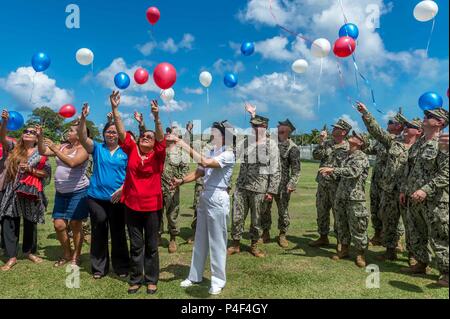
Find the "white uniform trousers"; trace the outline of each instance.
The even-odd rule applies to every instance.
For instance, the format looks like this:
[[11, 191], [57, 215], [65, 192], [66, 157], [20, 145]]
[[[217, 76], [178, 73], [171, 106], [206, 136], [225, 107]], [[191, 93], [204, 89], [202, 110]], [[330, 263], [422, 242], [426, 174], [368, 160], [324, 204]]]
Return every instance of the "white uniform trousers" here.
[[230, 201], [228, 191], [221, 189], [207, 190], [201, 193], [198, 207], [197, 208], [197, 223], [191, 267], [188, 279], [193, 282], [201, 282], [203, 278], [203, 274], [208, 254], [210, 255], [211, 271], [212, 276], [211, 281], [211, 287], [221, 288], [225, 287], [226, 281], [227, 234], [227, 222], [229, 217]]

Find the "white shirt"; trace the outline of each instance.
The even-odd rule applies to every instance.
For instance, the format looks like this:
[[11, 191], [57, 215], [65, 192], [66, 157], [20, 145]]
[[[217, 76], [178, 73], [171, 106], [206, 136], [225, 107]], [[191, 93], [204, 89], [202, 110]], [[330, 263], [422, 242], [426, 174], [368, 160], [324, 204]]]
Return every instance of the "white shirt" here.
[[231, 184], [231, 179], [235, 162], [235, 156], [232, 150], [225, 150], [225, 146], [218, 149], [215, 148], [209, 152], [208, 157], [213, 159], [219, 163], [220, 168], [204, 168], [200, 166], [199, 167], [200, 170], [204, 171], [204, 178], [203, 176], [205, 190], [218, 188], [227, 189]]

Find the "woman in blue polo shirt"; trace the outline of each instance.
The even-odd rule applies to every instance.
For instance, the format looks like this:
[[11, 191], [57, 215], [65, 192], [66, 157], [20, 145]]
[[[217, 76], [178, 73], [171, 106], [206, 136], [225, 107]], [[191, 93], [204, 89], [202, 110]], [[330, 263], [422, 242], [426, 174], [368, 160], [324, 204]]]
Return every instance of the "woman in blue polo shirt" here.
[[114, 272], [119, 276], [123, 278], [128, 276], [130, 259], [125, 229], [125, 213], [124, 206], [120, 202], [123, 184], [125, 179], [128, 157], [118, 145], [118, 135], [114, 123], [108, 122], [105, 126], [103, 131], [104, 143], [95, 142], [87, 137], [86, 119], [89, 113], [89, 107], [86, 103], [83, 107], [78, 131], [80, 143], [93, 158], [93, 171], [88, 192], [88, 205], [90, 214], [92, 231], [90, 256], [93, 279], [100, 279], [108, 273], [109, 269], [108, 228], [111, 234], [111, 259]]

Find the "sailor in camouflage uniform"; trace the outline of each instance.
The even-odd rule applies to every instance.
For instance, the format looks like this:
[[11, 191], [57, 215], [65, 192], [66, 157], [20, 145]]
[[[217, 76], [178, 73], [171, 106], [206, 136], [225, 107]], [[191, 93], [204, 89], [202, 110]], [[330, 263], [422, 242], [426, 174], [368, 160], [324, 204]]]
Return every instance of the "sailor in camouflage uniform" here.
[[[330, 230], [330, 210], [333, 210], [333, 216], [335, 213], [333, 207], [339, 179], [337, 176], [323, 175], [318, 172], [316, 180], [318, 184], [316, 199], [317, 221], [320, 238], [308, 244], [312, 247], [319, 247], [329, 245], [328, 234]], [[339, 168], [348, 155], [349, 145], [345, 139], [352, 127], [352, 126], [341, 118], [333, 127], [332, 136], [334, 137], [330, 140], [327, 140], [327, 135], [326, 131], [321, 131], [321, 140], [319, 145], [313, 152], [313, 158], [320, 161], [320, 168], [327, 167]], [[334, 216], [334, 231], [337, 232], [336, 219]]]
[[449, 161], [448, 152], [439, 149], [439, 137], [443, 129], [449, 125], [449, 114], [444, 108], [425, 111], [425, 117], [423, 125], [425, 135], [410, 149], [408, 162], [405, 168], [400, 195], [400, 202], [407, 207], [408, 227], [411, 227], [411, 248], [417, 263], [402, 271], [413, 274], [425, 274], [432, 257], [429, 247], [429, 243], [436, 257], [437, 267], [441, 274], [441, 278], [437, 282], [440, 286], [448, 287], [449, 257]]
[[264, 253], [258, 249], [258, 241], [261, 237], [261, 215], [265, 210], [268, 201], [272, 201], [274, 196], [278, 193], [280, 181], [280, 170], [279, 155], [277, 141], [271, 139], [267, 137], [268, 119], [258, 115], [250, 120], [255, 135], [246, 136], [242, 142], [238, 144], [236, 152], [237, 158], [241, 161], [240, 170], [236, 184], [236, 188], [233, 199], [232, 218], [232, 226], [231, 233], [233, 240], [232, 246], [228, 250], [228, 254], [231, 255], [240, 252], [240, 242], [244, 229], [244, 225], [249, 209], [251, 214], [250, 234], [251, 236], [251, 254], [257, 257], [265, 257]]
[[[166, 156], [162, 178], [162, 184], [164, 205], [164, 209], [167, 217], [168, 225], [168, 231], [170, 235], [170, 240], [168, 249], [169, 253], [175, 253], [177, 249], [176, 240], [176, 236], [178, 236], [180, 232], [177, 223], [180, 207], [180, 192], [179, 187], [171, 191], [170, 186], [172, 179], [182, 179], [189, 171], [188, 160], [180, 147], [171, 142], [167, 142]], [[160, 232], [163, 232], [164, 228], [164, 218], [161, 218]], [[177, 134], [178, 130], [173, 128], [172, 129], [172, 134]]]
[[369, 172], [370, 164], [367, 156], [362, 150], [365, 146], [369, 145], [368, 137], [357, 133], [354, 130], [352, 136], [348, 139], [349, 147], [348, 155], [340, 167], [324, 167], [320, 169], [319, 173], [324, 176], [332, 176], [338, 178], [339, 182], [336, 193], [334, 207], [337, 227], [338, 241], [342, 246], [337, 248], [337, 253], [332, 259], [339, 260], [350, 256], [349, 251], [350, 243], [353, 242], [357, 252], [356, 261], [356, 265], [361, 268], [366, 267], [365, 252], [368, 246], [368, 236], [367, 232], [369, 221], [369, 213], [365, 205], [365, 185]]
[[[370, 209], [372, 226], [376, 232], [370, 242], [373, 246], [383, 246], [383, 236], [382, 232], [383, 230], [381, 203], [383, 195], [383, 178], [387, 161], [388, 153], [384, 145], [381, 142], [377, 141], [364, 150], [367, 155], [373, 155], [377, 157], [373, 169], [370, 188]], [[400, 141], [403, 139], [401, 135], [404, 129], [403, 120], [400, 113], [399, 113], [388, 121], [387, 132], [392, 135], [396, 136], [397, 140]], [[402, 223], [398, 223], [398, 227], [397, 234], [398, 238], [402, 237], [404, 233], [404, 228]], [[400, 242], [398, 248], [401, 252], [402, 248]]]
[[[290, 218], [288, 210], [290, 198], [291, 194], [296, 190], [297, 185], [300, 175], [301, 168], [300, 155], [300, 151], [298, 147], [290, 138], [291, 133], [297, 128], [287, 119], [285, 121], [279, 122], [278, 131], [278, 146], [280, 154], [281, 168], [281, 179], [278, 194], [274, 196], [278, 210], [278, 228], [279, 232], [278, 243], [282, 248], [288, 248], [288, 243], [286, 236], [290, 222]], [[262, 238], [264, 243], [270, 242], [270, 230], [272, 221], [271, 214], [272, 202], [268, 202], [267, 208], [262, 217], [262, 225], [263, 233]]]
[[[400, 192], [400, 182], [408, 157], [408, 152], [410, 148], [420, 137], [422, 133], [422, 125], [421, 121], [413, 121], [409, 122], [403, 115], [398, 114], [396, 119], [402, 122], [402, 126], [405, 126], [404, 133], [404, 137], [401, 141], [394, 134], [390, 134], [380, 126], [364, 104], [358, 102], [358, 110], [362, 115], [363, 121], [369, 132], [383, 147], [386, 152], [386, 159], [380, 180], [381, 194], [379, 212], [382, 222], [383, 245], [386, 247], [386, 253], [379, 257], [378, 259], [383, 261], [388, 260], [397, 260], [397, 254], [396, 249], [400, 239], [400, 235], [398, 230], [401, 216], [404, 221], [406, 220], [406, 210], [402, 208], [398, 200]], [[409, 233], [407, 230], [406, 237], [407, 250], [411, 251]], [[415, 263], [411, 258], [410, 263]]]

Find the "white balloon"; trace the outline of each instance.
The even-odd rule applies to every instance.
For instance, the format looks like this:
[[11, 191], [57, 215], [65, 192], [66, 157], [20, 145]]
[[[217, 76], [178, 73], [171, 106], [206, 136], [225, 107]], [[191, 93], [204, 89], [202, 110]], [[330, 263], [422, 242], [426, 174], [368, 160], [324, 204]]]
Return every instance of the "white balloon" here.
[[422, 22], [426, 22], [431, 20], [434, 19], [437, 14], [439, 10], [439, 8], [436, 2], [429, 0], [419, 2], [414, 9], [414, 16], [418, 21]]
[[202, 71], [199, 77], [199, 80], [202, 85], [206, 88], [208, 88], [211, 84], [213, 79], [211, 73], [204, 71], [203, 73]]
[[169, 102], [174, 99], [175, 95], [175, 93], [173, 89], [171, 88], [165, 90], [161, 90], [161, 97], [164, 102]]
[[300, 73], [305, 73], [308, 68], [309, 65], [307, 61], [303, 59], [298, 59], [300, 60], [296, 60], [292, 65], [292, 69], [295, 73], [302, 74]]
[[91, 50], [86, 48], [81, 48], [83, 49], [79, 49], [76, 54], [76, 59], [79, 64], [86, 66], [92, 64], [94, 60], [94, 54]]
[[318, 38], [320, 39], [315, 40], [312, 45], [311, 50], [312, 55], [318, 58], [324, 58], [328, 56], [331, 50], [331, 44], [327, 39], [323, 38]]

